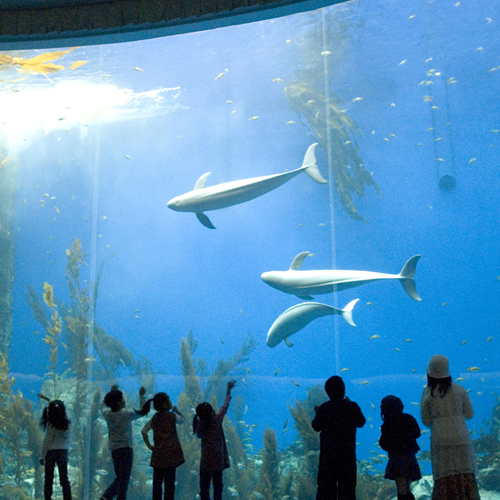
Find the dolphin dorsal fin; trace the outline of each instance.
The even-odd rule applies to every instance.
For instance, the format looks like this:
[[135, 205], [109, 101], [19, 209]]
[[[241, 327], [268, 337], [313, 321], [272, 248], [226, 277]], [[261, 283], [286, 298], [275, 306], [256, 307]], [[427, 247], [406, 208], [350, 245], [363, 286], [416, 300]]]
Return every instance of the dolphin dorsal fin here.
[[208, 173], [203, 174], [197, 181], [195, 185], [194, 190], [204, 188], [207, 177], [212, 173], [210, 172], [206, 172]]
[[307, 251], [303, 252], [302, 252], [295, 257], [291, 265], [289, 270], [298, 270], [307, 256], [311, 256], [314, 255]]
[[285, 344], [289, 347], [293, 347], [294, 344], [291, 343], [288, 337], [287, 336], [284, 340]]

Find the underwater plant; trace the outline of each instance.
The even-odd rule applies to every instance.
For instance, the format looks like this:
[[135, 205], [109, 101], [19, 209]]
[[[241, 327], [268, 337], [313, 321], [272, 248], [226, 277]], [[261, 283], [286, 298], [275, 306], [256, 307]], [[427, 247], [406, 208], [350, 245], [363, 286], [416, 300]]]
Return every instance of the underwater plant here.
[[339, 103], [340, 99], [332, 94], [326, 96], [324, 92], [304, 82], [292, 81], [286, 84], [284, 91], [290, 108], [295, 111], [300, 118], [304, 118], [314, 133], [312, 140], [316, 140], [327, 154], [330, 168], [332, 172], [336, 189], [345, 212], [352, 218], [359, 221], [366, 222], [364, 218], [358, 213], [350, 193], [356, 193], [358, 197], [363, 198], [365, 186], [373, 186], [381, 197], [381, 192], [372, 176], [364, 167], [356, 137], [356, 132], [362, 134], [355, 121], [340, 109]]
[[279, 471], [280, 459], [280, 454], [278, 450], [276, 435], [274, 431], [268, 427], [264, 430], [263, 440], [264, 448], [261, 454], [262, 458], [262, 466], [260, 476], [259, 492], [263, 496], [265, 500], [277, 500], [279, 491], [280, 475]]
[[58, 312], [54, 303], [53, 289], [48, 283], [44, 283], [44, 290], [43, 299], [46, 304], [52, 310], [51, 318], [52, 324], [46, 324], [46, 335], [43, 340], [49, 347], [50, 351], [49, 362], [52, 363], [48, 366], [49, 370], [48, 376], [53, 380], [53, 390], [54, 398], [58, 399], [57, 384], [58, 352], [58, 342], [60, 338], [62, 329], [62, 320], [59, 316]]
[[363, 199], [365, 187], [373, 187], [380, 197], [381, 192], [372, 176], [364, 167], [357, 140], [357, 134], [363, 135], [355, 120], [341, 108], [341, 99], [330, 90], [330, 75], [338, 75], [338, 68], [344, 56], [344, 49], [350, 36], [348, 28], [349, 21], [342, 19], [343, 13], [336, 13], [325, 17], [316, 23], [308, 23], [307, 32], [298, 42], [301, 60], [298, 68], [285, 84], [284, 92], [289, 106], [299, 117], [301, 121], [305, 120], [312, 140], [318, 142], [327, 155], [329, 167], [333, 176], [335, 187], [344, 210], [353, 220], [367, 222], [358, 212], [351, 195], [355, 194]]
[[8, 366], [6, 358], [0, 352], [0, 442], [2, 449], [0, 464], [0, 474], [5, 478], [0, 486], [0, 499], [3, 497], [10, 500], [16, 498], [23, 499], [28, 497], [25, 491], [25, 479], [35, 476], [35, 492], [40, 493], [40, 476], [39, 455], [41, 448], [41, 439], [33, 413], [33, 405], [29, 400], [25, 399], [20, 391], [15, 395], [11, 389], [15, 382], [15, 378], [8, 375]]
[[[37, 74], [42, 74], [46, 75], [55, 73], [61, 70], [68, 69], [63, 66], [54, 64], [50, 62], [60, 58], [79, 47], [73, 47], [67, 50], [44, 53], [29, 59], [24, 59], [20, 57], [13, 57], [7, 54], [0, 54], [0, 71], [11, 68], [15, 68], [20, 73]], [[71, 65], [69, 69], [75, 69], [85, 64], [88, 61], [76, 61]]]

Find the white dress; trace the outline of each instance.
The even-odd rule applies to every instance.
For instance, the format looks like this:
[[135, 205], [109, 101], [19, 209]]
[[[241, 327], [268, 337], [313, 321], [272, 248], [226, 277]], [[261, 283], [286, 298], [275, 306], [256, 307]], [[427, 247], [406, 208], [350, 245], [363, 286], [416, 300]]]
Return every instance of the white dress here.
[[440, 396], [438, 387], [434, 389], [434, 396], [431, 396], [431, 390], [428, 386], [423, 393], [420, 406], [422, 422], [431, 429], [431, 446], [432, 468], [434, 481], [453, 475], [464, 474], [475, 474], [477, 470], [477, 464], [472, 440], [464, 419], [471, 419], [474, 413], [470, 399], [465, 389], [460, 385], [453, 383], [444, 397]]

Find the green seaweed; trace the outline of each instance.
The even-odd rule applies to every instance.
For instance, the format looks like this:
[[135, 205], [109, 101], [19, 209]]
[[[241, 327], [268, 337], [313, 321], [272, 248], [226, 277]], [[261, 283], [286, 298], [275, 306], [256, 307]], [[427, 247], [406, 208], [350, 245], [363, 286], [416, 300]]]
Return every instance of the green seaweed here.
[[[40, 441], [33, 435], [34, 425], [33, 408], [31, 402], [23, 397], [19, 390], [15, 395], [11, 388], [15, 383], [15, 377], [9, 377], [7, 360], [4, 355], [0, 352], [0, 443], [3, 447], [2, 458], [2, 474], [10, 478], [13, 493], [22, 494], [16, 491], [24, 485], [24, 480], [37, 469], [38, 463], [33, 461], [32, 454], [37, 450], [29, 449], [27, 445], [37, 446]], [[5, 467], [8, 462], [9, 468], [8, 474]]]
[[51, 318], [51, 323], [46, 324], [46, 335], [43, 340], [49, 347], [50, 352], [49, 361], [51, 364], [47, 367], [49, 371], [47, 375], [53, 382], [53, 390], [54, 398], [58, 399], [57, 384], [58, 358], [59, 345], [58, 345], [62, 329], [62, 321], [54, 303], [53, 289], [48, 283], [44, 283], [44, 290], [43, 299], [45, 303], [52, 311]]
[[280, 454], [278, 450], [276, 435], [274, 431], [268, 427], [264, 430], [263, 440], [264, 448], [261, 453], [262, 459], [262, 466], [260, 472], [260, 476], [259, 493], [263, 496], [265, 500], [277, 500], [279, 492], [280, 478], [279, 470], [280, 460]]
[[343, 209], [354, 220], [366, 222], [357, 210], [351, 195], [355, 194], [360, 198], [364, 198], [365, 187], [373, 187], [380, 197], [380, 190], [372, 176], [365, 168], [359, 150], [356, 134], [363, 135], [355, 120], [341, 108], [341, 98], [330, 90], [331, 75], [336, 75], [341, 63], [345, 57], [345, 48], [350, 37], [348, 27], [350, 22], [343, 18], [344, 12], [334, 14], [327, 14], [316, 22], [307, 19], [306, 33], [296, 41], [299, 47], [301, 60], [298, 68], [287, 82], [284, 90], [287, 101], [290, 107], [310, 130], [309, 134], [314, 141], [318, 142], [327, 155], [328, 162]]

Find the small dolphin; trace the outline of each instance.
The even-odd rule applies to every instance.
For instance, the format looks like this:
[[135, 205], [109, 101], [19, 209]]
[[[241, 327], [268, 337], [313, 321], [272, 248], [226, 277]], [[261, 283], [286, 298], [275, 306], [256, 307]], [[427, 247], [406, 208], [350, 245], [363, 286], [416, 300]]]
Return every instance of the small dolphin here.
[[391, 279], [396, 279], [400, 281], [403, 287], [410, 297], [417, 301], [422, 300], [418, 294], [413, 278], [420, 255], [415, 255], [407, 261], [400, 273], [396, 275], [365, 271], [333, 270], [321, 270], [299, 271], [304, 259], [311, 254], [307, 252], [302, 252], [295, 257], [288, 271], [274, 271], [262, 273], [261, 278], [266, 284], [283, 292], [295, 295], [303, 300], [311, 300], [313, 295], [330, 293], [356, 287], [372, 281]]
[[266, 343], [268, 347], [276, 347], [283, 339], [288, 347], [292, 347], [289, 337], [302, 329], [315, 319], [328, 315], [332, 315], [341, 314], [347, 323], [352, 326], [356, 326], [352, 317], [352, 309], [359, 299], [355, 299], [348, 304], [344, 309], [338, 309], [324, 304], [313, 302], [307, 302], [298, 304], [289, 308], [278, 317], [271, 327], [268, 333]]
[[193, 190], [170, 200], [167, 205], [170, 209], [180, 212], [194, 212], [201, 223], [207, 228], [216, 229], [204, 212], [219, 209], [243, 203], [263, 195], [277, 188], [299, 174], [304, 171], [314, 180], [319, 183], [327, 183], [327, 180], [322, 177], [316, 164], [315, 151], [317, 143], [310, 145], [305, 155], [302, 166], [295, 170], [283, 173], [228, 182], [205, 188], [205, 183], [210, 172], [203, 174], [197, 181]]

